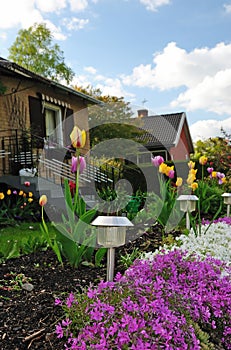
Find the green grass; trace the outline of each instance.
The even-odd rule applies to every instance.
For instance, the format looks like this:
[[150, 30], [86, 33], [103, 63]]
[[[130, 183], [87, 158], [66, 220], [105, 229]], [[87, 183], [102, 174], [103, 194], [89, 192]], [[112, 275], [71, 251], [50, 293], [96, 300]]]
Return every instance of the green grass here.
[[[0, 262], [5, 261], [6, 259], [18, 257], [21, 255], [28, 254], [32, 253], [40, 249], [47, 249], [47, 244], [45, 239], [40, 229], [40, 223], [29, 223], [25, 222], [20, 224], [12, 225], [8, 225], [0, 229]], [[48, 223], [49, 232], [52, 238], [55, 234], [55, 228]]]

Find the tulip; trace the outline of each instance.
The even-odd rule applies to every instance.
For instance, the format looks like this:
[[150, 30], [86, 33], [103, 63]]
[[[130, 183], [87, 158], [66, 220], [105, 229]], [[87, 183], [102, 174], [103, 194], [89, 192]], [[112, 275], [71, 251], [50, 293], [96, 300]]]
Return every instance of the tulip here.
[[166, 174], [169, 178], [173, 179], [171, 178], [174, 178], [175, 174], [175, 170], [174, 172], [173, 167], [169, 167], [167, 170], [167, 174]]
[[80, 156], [77, 157], [73, 156], [72, 159], [71, 172], [76, 174], [77, 170], [79, 170], [79, 174], [82, 174], [86, 167], [86, 162], [84, 157]]
[[161, 156], [156, 156], [153, 158], [151, 158], [152, 165], [154, 165], [156, 167], [160, 166], [164, 161], [164, 158]]
[[76, 126], [75, 125], [70, 135], [71, 142], [73, 147], [76, 148], [83, 148], [85, 146], [86, 140], [86, 134], [85, 130], [81, 130]]
[[167, 164], [163, 163], [161, 163], [159, 167], [159, 172], [165, 174], [166, 174], [167, 168], [168, 168]]
[[42, 195], [39, 200], [39, 205], [43, 207], [44, 206], [47, 204], [47, 196], [46, 195]]
[[193, 182], [190, 187], [191, 187], [194, 192], [198, 187], [198, 183], [194, 182]]
[[183, 180], [181, 177], [177, 177], [176, 184], [177, 188], [178, 187], [182, 186]]
[[223, 173], [217, 172], [216, 176], [218, 180], [218, 184], [220, 184], [220, 185], [224, 183], [225, 183], [226, 179], [225, 181], [225, 174]]
[[208, 159], [207, 157], [203, 156], [202, 155], [199, 159], [199, 163], [202, 165], [205, 165], [207, 163]]
[[74, 195], [76, 191], [76, 185], [73, 181], [69, 181], [69, 185], [70, 191], [72, 196], [74, 196]]
[[191, 161], [189, 161], [188, 164], [189, 169], [194, 169], [195, 165], [195, 162]]
[[11, 190], [9, 188], [7, 191], [7, 195], [11, 195]]
[[30, 186], [30, 182], [29, 181], [25, 181], [24, 184], [27, 188], [28, 187]]
[[3, 192], [1, 192], [0, 195], [0, 200], [3, 200], [4, 198], [5, 197]]

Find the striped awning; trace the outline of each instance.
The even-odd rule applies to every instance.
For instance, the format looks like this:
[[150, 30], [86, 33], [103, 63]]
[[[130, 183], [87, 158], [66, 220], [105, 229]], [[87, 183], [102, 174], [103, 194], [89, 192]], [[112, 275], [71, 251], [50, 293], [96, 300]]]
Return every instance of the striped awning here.
[[63, 107], [70, 108], [71, 108], [70, 104], [66, 102], [60, 100], [51, 96], [45, 95], [46, 94], [41, 94], [42, 101], [52, 103]]

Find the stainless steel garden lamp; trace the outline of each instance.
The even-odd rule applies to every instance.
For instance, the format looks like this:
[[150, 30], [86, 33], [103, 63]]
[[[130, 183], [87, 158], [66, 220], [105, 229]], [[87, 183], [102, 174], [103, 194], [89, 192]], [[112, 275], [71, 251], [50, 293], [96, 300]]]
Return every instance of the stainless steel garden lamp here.
[[126, 227], [133, 226], [133, 225], [127, 217], [117, 216], [99, 216], [90, 224], [97, 227], [97, 240], [98, 244], [104, 247], [108, 248], [107, 253], [107, 281], [112, 281], [114, 277], [115, 253], [115, 248], [121, 246], [125, 244], [126, 234]]
[[223, 199], [224, 197], [224, 204], [228, 205], [227, 206], [227, 217], [231, 216], [230, 215], [230, 211], [231, 199], [231, 193], [224, 193], [225, 194], [222, 194]]
[[186, 212], [186, 228], [190, 230], [190, 225], [189, 212], [195, 211], [196, 209], [196, 202], [198, 201], [198, 197], [194, 195], [181, 195], [176, 199], [180, 201], [180, 210], [184, 212]]

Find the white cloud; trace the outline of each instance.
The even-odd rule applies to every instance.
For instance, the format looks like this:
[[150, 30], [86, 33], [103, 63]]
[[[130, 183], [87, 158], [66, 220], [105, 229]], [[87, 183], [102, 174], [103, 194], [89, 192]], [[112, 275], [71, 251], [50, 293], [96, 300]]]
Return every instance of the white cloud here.
[[7, 39], [7, 33], [6, 32], [2, 32], [1, 34], [0, 32], [0, 39], [5, 40]]
[[223, 128], [226, 132], [230, 133], [231, 131], [231, 118], [228, 118], [222, 121], [214, 120], [215, 119], [197, 121], [190, 126], [190, 131], [193, 141], [195, 142], [199, 140], [204, 140], [215, 137], [219, 136], [219, 137], [223, 136], [221, 132], [221, 128]]
[[81, 19], [74, 17], [70, 18], [65, 18], [62, 20], [62, 24], [66, 27], [66, 29], [70, 31], [75, 30], [79, 30], [84, 28], [89, 22], [89, 20], [87, 19]]
[[153, 64], [141, 65], [134, 68], [131, 76], [122, 76], [122, 80], [125, 85], [153, 88], [157, 88], [163, 91], [169, 90], [175, 88], [185, 88], [185, 92], [181, 93], [171, 104], [172, 107], [183, 107], [187, 110], [191, 111], [203, 108], [210, 111], [220, 114], [224, 113], [231, 114], [231, 104], [230, 100], [231, 90], [231, 44], [218, 43], [214, 48], [197, 48], [189, 52], [181, 48], [177, 47], [176, 43], [171, 42], [162, 51], [155, 54], [153, 60]]
[[94, 67], [90, 66], [86, 67], [84, 67], [84, 70], [89, 73], [91, 74], [95, 74], [94, 75], [98, 72], [97, 71]]
[[223, 7], [224, 5], [225, 12], [230, 13], [231, 13], [231, 4], [224, 4]]
[[102, 93], [102, 95], [107, 95], [119, 97], [123, 97], [131, 100], [134, 99], [135, 95], [126, 91], [125, 91], [120, 79], [115, 78], [109, 78], [99, 74], [97, 74], [97, 70], [93, 67], [85, 67], [84, 70], [85, 71], [91, 75], [89, 76], [84, 74], [76, 76], [72, 82], [72, 85], [75, 85], [80, 86], [85, 88], [89, 86], [91, 86], [96, 89], [100, 89]]
[[[88, 5], [88, 0], [22, 0], [18, 1], [12, 0], [7, 0], [4, 4], [4, 8], [0, 12], [0, 29], [19, 28], [27, 28], [35, 23], [46, 23], [48, 27], [51, 31], [55, 39], [60, 40], [65, 40], [66, 36], [62, 33], [61, 29], [49, 20], [44, 17], [47, 13], [59, 13], [66, 8], [68, 3], [72, 11], [83, 11]], [[86, 19], [70, 18], [72, 19], [64, 20], [65, 25], [68, 30], [75, 30], [82, 29], [89, 21]]]
[[40, 11], [45, 12], [58, 12], [66, 7], [66, 0], [35, 0], [35, 4]]
[[140, 3], [144, 5], [145, 5], [146, 9], [152, 11], [157, 11], [157, 8], [160, 7], [164, 5], [166, 5], [170, 4], [170, 0], [140, 0]]
[[37, 10], [34, 6], [34, 1], [32, 0], [22, 0], [20, 1], [8, 0], [4, 2], [4, 9], [5, 10], [1, 9], [0, 14], [0, 28], [7, 29], [14, 27], [20, 26], [24, 28], [25, 28], [31, 25], [36, 22], [42, 22], [43, 18], [39, 10]]
[[84, 11], [88, 6], [88, 1], [86, 0], [68, 0], [70, 4], [71, 11], [76, 12]]

